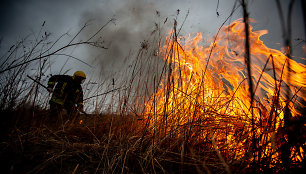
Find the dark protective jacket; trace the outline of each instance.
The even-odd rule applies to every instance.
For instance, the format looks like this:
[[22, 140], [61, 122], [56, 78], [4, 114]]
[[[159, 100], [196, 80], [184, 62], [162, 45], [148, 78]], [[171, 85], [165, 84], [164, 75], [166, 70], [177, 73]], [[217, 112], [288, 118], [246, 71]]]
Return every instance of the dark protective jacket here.
[[48, 84], [48, 88], [53, 88], [55, 84], [57, 84], [56, 85], [53, 91], [53, 94], [50, 101], [51, 102], [59, 104], [65, 107], [66, 108], [72, 108], [76, 103], [79, 107], [83, 108], [83, 93], [82, 89], [81, 84], [75, 81], [71, 76], [65, 75], [54, 75], [49, 79]]

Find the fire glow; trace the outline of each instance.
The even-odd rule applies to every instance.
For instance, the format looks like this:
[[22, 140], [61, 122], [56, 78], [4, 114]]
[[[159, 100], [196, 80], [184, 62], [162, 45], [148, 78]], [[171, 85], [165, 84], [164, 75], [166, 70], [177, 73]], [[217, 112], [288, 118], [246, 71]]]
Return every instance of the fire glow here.
[[[251, 134], [251, 124], [250, 99], [245, 61], [245, 36], [243, 19], [238, 19], [231, 24], [222, 28], [215, 40], [204, 40], [200, 32], [195, 37], [179, 38], [175, 39], [175, 32], [171, 31], [168, 36], [163, 47], [159, 49], [159, 54], [167, 63], [167, 74], [164, 74], [163, 79], [146, 105], [146, 117], [149, 129], [157, 136], [170, 133], [174, 136], [195, 137], [200, 137], [204, 139], [213, 135], [219, 148], [225, 147], [231, 155], [239, 158], [249, 150]], [[253, 31], [250, 25], [250, 33], [251, 69], [254, 87], [254, 97], [253, 108], [255, 119], [255, 128], [259, 146], [268, 141], [266, 153], [273, 153], [273, 145], [271, 138], [278, 128], [283, 125], [284, 109], [286, 103], [285, 90], [288, 83], [293, 97], [290, 103], [291, 114], [295, 116], [299, 114], [293, 104], [302, 106], [298, 98], [305, 100], [304, 96], [306, 83], [306, 66], [288, 58], [280, 51], [268, 48], [260, 39], [262, 35], [267, 34], [267, 30]], [[291, 81], [287, 81], [288, 70], [286, 67], [289, 60], [291, 67]], [[260, 137], [261, 133], [268, 132], [269, 137]]]

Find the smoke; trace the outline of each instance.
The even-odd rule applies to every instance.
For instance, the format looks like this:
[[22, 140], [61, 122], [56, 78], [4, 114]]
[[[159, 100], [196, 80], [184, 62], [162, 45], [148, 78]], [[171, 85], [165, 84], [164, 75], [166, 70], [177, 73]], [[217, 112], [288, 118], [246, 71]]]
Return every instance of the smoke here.
[[[236, 0], [220, 0], [219, 5], [217, 0], [107, 0], [68, 0], [64, 1], [56, 0], [52, 1], [48, 0], [27, 0], [26, 2], [21, 0], [5, 0], [0, 2], [0, 31], [1, 49], [7, 44], [8, 49], [11, 45], [8, 41], [13, 43], [19, 38], [23, 38], [29, 34], [38, 32], [43, 22], [46, 21], [45, 29], [53, 34], [54, 38], [56, 38], [69, 30], [70, 34], [74, 34], [74, 30], [82, 26], [89, 21], [90, 25], [85, 32], [83, 32], [82, 38], [87, 38], [111, 18], [116, 18], [115, 22], [108, 25], [102, 32], [100, 36], [105, 42], [104, 46], [108, 48], [107, 50], [101, 50], [87, 49], [86, 51], [80, 50], [82, 58], [90, 57], [89, 60], [83, 60], [87, 62], [103, 68], [103, 71], [117, 71], [122, 65], [125, 58], [131, 54], [135, 54], [140, 47], [142, 41], [151, 37], [151, 33], [155, 28], [155, 22], [162, 23], [168, 18], [166, 25], [173, 26], [173, 22], [177, 15], [177, 10], [180, 9], [180, 14], [177, 20], [180, 27], [188, 11], [190, 12], [188, 17], [182, 29], [181, 34], [202, 32], [203, 36], [214, 35], [231, 12]], [[255, 19], [257, 23], [253, 25], [256, 30], [268, 29], [270, 33], [262, 37], [264, 41], [269, 47], [279, 49], [280, 46], [275, 43], [283, 43], [279, 19], [279, 15], [274, 1], [258, 0], [249, 2], [249, 9], [250, 17]], [[305, 54], [302, 48], [305, 38], [304, 33], [302, 13], [300, 4], [301, 0], [298, 0], [294, 5], [292, 20], [292, 28], [294, 53], [304, 58]], [[241, 17], [241, 9], [238, 8], [229, 22]], [[282, 2], [284, 13], [287, 14], [288, 5], [289, 1]], [[160, 17], [156, 14], [156, 10], [160, 12]], [[75, 68], [75, 63], [68, 68]]]
[[[107, 73], [109, 74], [121, 70], [126, 63], [125, 60], [135, 56], [141, 47], [141, 43], [148, 40], [153, 37], [152, 32], [158, 27], [164, 36], [166, 35], [173, 26], [174, 20], [178, 20], [178, 28], [182, 25], [187, 14], [190, 14], [184, 24], [181, 34], [187, 33], [191, 32], [215, 31], [218, 24], [210, 25], [206, 26], [204, 30], [203, 27], [196, 27], [194, 26], [200, 23], [207, 22], [202, 19], [203, 17], [216, 16], [216, 2], [212, 1], [207, 1], [203, 2], [199, 1], [195, 1], [171, 0], [167, 1], [161, 0], [114, 0], [110, 1], [104, 1], [94, 6], [89, 10], [82, 14], [80, 21], [80, 26], [89, 21], [90, 24], [89, 29], [83, 32], [83, 37], [87, 37], [96, 31], [113, 17], [116, 20], [103, 29], [100, 36], [104, 42], [104, 46], [109, 49], [104, 50], [88, 49], [89, 63], [96, 65], [98, 69], [102, 70], [103, 74]], [[211, 22], [214, 19], [210, 18], [206, 19]], [[154, 47], [150, 41], [150, 48]], [[208, 10], [203, 11], [202, 7]], [[190, 9], [195, 9], [189, 12]], [[222, 18], [219, 22], [223, 21]]]
[[157, 16], [156, 8], [153, 3], [137, 0], [130, 0], [122, 2], [122, 1], [115, 0], [102, 3], [100, 6], [93, 10], [85, 12], [82, 16], [81, 22], [83, 23], [91, 20], [92, 25], [89, 26], [89, 30], [83, 33], [84, 37], [94, 33], [99, 27], [106, 23], [110, 18], [114, 18], [115, 20], [102, 30], [100, 38], [104, 41], [104, 46], [109, 49], [104, 50], [88, 49], [90, 63], [96, 64], [102, 68], [103, 72], [112, 71], [116, 71], [122, 67], [125, 59], [129, 56], [134, 55], [140, 47], [142, 42], [150, 37], [150, 35], [155, 28], [155, 23]]

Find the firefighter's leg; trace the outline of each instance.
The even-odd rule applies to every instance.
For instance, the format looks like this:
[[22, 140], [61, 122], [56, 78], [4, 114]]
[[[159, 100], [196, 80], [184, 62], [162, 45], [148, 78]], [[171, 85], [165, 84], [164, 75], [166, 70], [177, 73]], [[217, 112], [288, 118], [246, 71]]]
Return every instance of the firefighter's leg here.
[[68, 107], [67, 109], [68, 117], [70, 123], [74, 123], [74, 122], [78, 116], [78, 112], [75, 106], [73, 105], [72, 107]]
[[61, 116], [62, 106], [61, 105], [53, 102], [50, 102], [50, 113], [49, 118], [47, 124], [49, 125], [56, 126], [56, 127], [60, 125], [62, 118], [61, 120]]

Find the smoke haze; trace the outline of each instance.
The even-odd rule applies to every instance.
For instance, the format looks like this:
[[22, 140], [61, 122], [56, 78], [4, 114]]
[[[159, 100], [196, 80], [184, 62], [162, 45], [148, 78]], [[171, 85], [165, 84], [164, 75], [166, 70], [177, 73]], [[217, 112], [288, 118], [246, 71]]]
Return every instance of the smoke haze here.
[[[173, 25], [173, 21], [177, 18], [178, 22], [179, 27], [183, 23], [185, 16], [189, 12], [188, 17], [182, 29], [181, 34], [202, 32], [204, 36], [213, 36], [221, 25], [230, 14], [236, 1], [232, 0], [165, 0], [89, 0], [85, 1], [81, 0], [29, 0], [25, 1], [21, 0], [3, 0], [0, 5], [0, 18], [1, 22], [0, 29], [1, 48], [8, 47], [19, 38], [23, 38], [30, 33], [34, 33], [38, 31], [44, 21], [46, 21], [46, 29], [52, 33], [55, 38], [60, 35], [68, 31], [71, 33], [75, 32], [87, 22], [90, 24], [86, 31], [82, 33], [82, 38], [86, 38], [109, 20], [114, 17], [116, 20], [103, 29], [100, 36], [108, 50], [79, 49], [79, 51], [85, 61], [93, 64], [96, 68], [102, 67], [104, 71], [116, 71], [120, 69], [126, 57], [137, 52], [140, 47], [142, 41], [146, 40], [151, 37], [151, 33], [156, 29], [155, 23], [162, 24], [167, 19], [164, 32]], [[277, 8], [275, 1], [258, 0], [254, 1], [249, 1], [248, 5], [250, 16], [258, 22], [253, 25], [255, 30], [269, 29], [269, 33], [261, 38], [269, 47], [279, 49], [282, 45], [283, 41]], [[305, 57], [302, 47], [301, 39], [305, 40], [301, 5], [301, 0], [295, 1], [292, 17], [292, 35], [294, 50], [294, 54]], [[242, 11], [239, 7], [229, 21], [230, 22], [242, 17]], [[285, 16], [287, 14], [289, 2], [282, 2], [283, 8]], [[73, 63], [69, 65], [73, 68], [76, 67]], [[178, 9], [180, 14], [177, 17]]]

